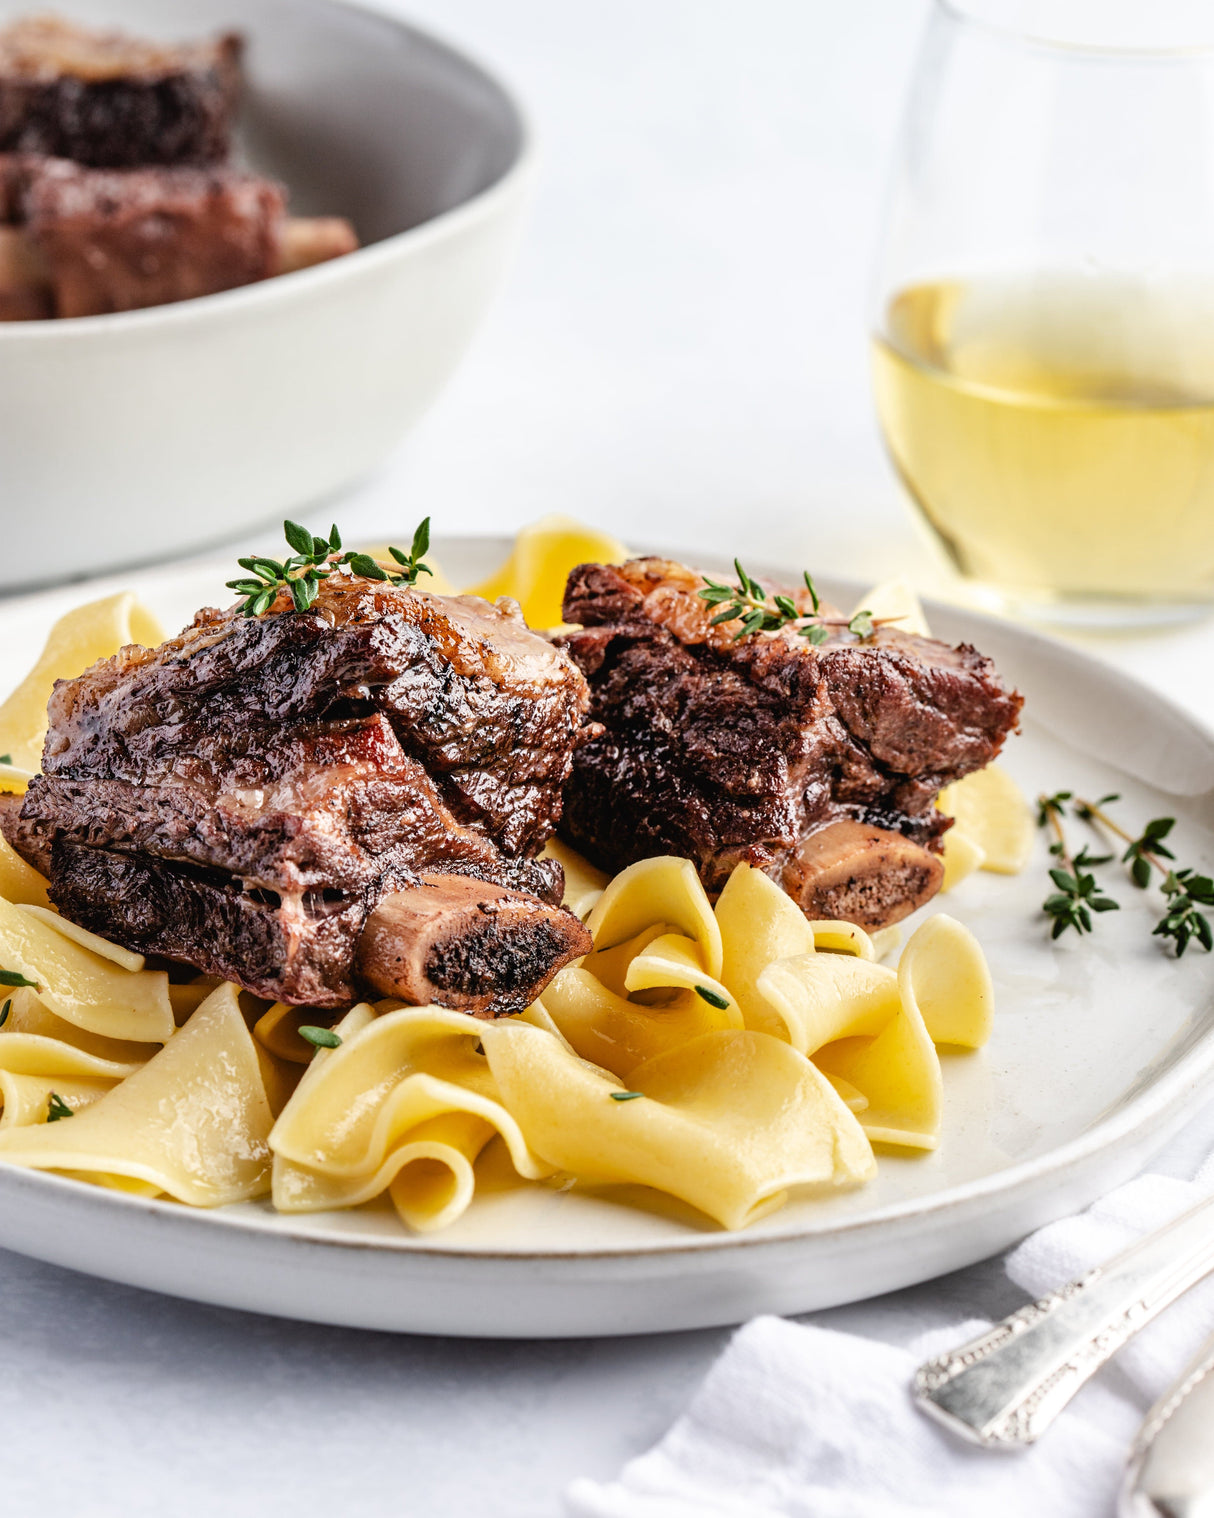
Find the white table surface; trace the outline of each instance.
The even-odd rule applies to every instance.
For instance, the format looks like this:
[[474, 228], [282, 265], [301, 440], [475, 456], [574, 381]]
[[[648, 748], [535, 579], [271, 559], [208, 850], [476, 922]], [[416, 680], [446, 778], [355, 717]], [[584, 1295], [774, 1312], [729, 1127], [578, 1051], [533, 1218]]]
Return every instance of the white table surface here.
[[[898, 571], [934, 590], [948, 581], [912, 527], [874, 431], [867, 374], [868, 281], [885, 172], [923, 6], [916, 0], [413, 0], [410, 13], [502, 67], [529, 100], [545, 143], [541, 190], [511, 278], [467, 365], [388, 470], [336, 509], [347, 538], [402, 532], [428, 512], [441, 532], [505, 531], [550, 510], [569, 511], [631, 537], [875, 577]], [[577, 1474], [606, 1475], [664, 1432], [725, 1340], [727, 1330], [605, 1342], [481, 1343], [342, 1331], [199, 1307], [103, 1283], [0, 1252], [0, 1342], [5, 1363], [0, 1488], [8, 1511], [136, 1515], [558, 1515], [565, 1483]], [[903, 1343], [928, 1326], [979, 1314], [1002, 1315], [1020, 1300], [996, 1261], [870, 1304], [818, 1315], [816, 1320]], [[1106, 641], [1103, 649], [1214, 719], [1208, 668], [1214, 630]]]

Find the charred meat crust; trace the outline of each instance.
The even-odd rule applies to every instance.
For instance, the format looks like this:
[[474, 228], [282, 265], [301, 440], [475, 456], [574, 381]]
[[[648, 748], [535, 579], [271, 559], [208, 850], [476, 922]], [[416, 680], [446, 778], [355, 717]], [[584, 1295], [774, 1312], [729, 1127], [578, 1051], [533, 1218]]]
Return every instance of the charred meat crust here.
[[279, 999], [322, 1006], [347, 1005], [358, 993], [355, 956], [359, 933], [380, 899], [430, 873], [460, 875], [560, 903], [560, 866], [534, 857], [552, 832], [589, 697], [584, 681], [569, 658], [526, 628], [516, 608], [333, 577], [310, 613], [288, 612], [285, 598], [261, 619], [209, 611], [158, 649], [129, 648], [53, 691], [42, 776], [31, 784], [16, 822], [0, 819], [15, 848], [49, 868], [52, 898], [67, 916], [129, 947], [191, 963]]
[[[751, 863], [781, 882], [804, 837], [843, 818], [900, 834], [933, 854], [950, 822], [933, 807], [939, 788], [990, 762], [1017, 723], [1023, 698], [1003, 685], [990, 661], [966, 644], [957, 648], [883, 627], [865, 641], [840, 628], [817, 647], [787, 628], [734, 641], [731, 629], [709, 625], [713, 612], [697, 594], [701, 578], [670, 560], [642, 559], [620, 566], [582, 565], [569, 578], [563, 615], [581, 628], [559, 640], [586, 675], [592, 690], [591, 716], [604, 730], [578, 749], [567, 788], [561, 835], [600, 867], [614, 871], [650, 854], [672, 852], [694, 860], [708, 891], [718, 891], [737, 862]], [[871, 926], [898, 919], [925, 887], [922, 872], [910, 871], [901, 883], [890, 873], [883, 898], [870, 876], [863, 893]]]

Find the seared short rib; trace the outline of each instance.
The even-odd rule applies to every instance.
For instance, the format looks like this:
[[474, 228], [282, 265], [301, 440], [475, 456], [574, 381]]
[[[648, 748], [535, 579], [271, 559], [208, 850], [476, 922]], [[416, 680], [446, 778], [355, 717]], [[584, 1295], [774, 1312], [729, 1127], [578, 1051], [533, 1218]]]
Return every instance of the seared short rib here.
[[[933, 806], [940, 787], [988, 764], [1016, 725], [1023, 698], [1003, 685], [990, 661], [968, 645], [955, 648], [885, 626], [863, 640], [839, 626], [817, 647], [788, 627], [735, 640], [737, 625], [709, 626], [717, 610], [698, 596], [702, 577], [678, 563], [642, 558], [620, 566], [582, 565], [570, 575], [564, 605], [565, 620], [582, 626], [560, 640], [592, 685], [591, 716], [604, 730], [577, 750], [567, 788], [560, 834], [598, 866], [613, 871], [652, 854], [673, 853], [693, 859], [709, 892], [720, 891], [736, 863], [748, 862], [772, 876], [811, 918], [837, 917], [875, 928], [897, 921], [935, 894], [942, 878], [941, 837], [951, 822]], [[811, 611], [807, 592], [790, 593], [804, 615]]]
[[352, 226], [342, 218], [287, 218], [285, 189], [274, 181], [226, 167], [86, 168], [65, 159], [29, 154], [0, 154], [0, 321], [91, 316], [161, 305], [224, 291], [346, 254], [359, 246]]
[[492, 1014], [528, 1005], [556, 969], [591, 946], [581, 922], [561, 908], [560, 865], [535, 857], [554, 829], [588, 701], [587, 686], [572, 660], [526, 627], [513, 603], [438, 596], [334, 574], [309, 612], [295, 612], [285, 595], [261, 618], [210, 610], [156, 650], [131, 647], [54, 689], [41, 777], [33, 780], [18, 814], [2, 819], [11, 842], [49, 877], [53, 901], [67, 917], [129, 948], [178, 960], [238, 982], [261, 996], [321, 1007], [343, 1006], [370, 990]]

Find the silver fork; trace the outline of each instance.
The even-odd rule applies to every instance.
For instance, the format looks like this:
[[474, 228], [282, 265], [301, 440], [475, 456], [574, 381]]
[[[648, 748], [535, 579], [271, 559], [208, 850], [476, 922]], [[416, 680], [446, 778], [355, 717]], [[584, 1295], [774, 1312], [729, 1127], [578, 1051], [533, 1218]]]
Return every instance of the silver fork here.
[[1034, 1442], [1083, 1386], [1135, 1334], [1187, 1290], [1214, 1270], [1214, 1198], [1210, 1198], [1108, 1262], [1002, 1321], [980, 1337], [922, 1365], [913, 1380], [917, 1404], [963, 1437], [989, 1447], [1015, 1448]]

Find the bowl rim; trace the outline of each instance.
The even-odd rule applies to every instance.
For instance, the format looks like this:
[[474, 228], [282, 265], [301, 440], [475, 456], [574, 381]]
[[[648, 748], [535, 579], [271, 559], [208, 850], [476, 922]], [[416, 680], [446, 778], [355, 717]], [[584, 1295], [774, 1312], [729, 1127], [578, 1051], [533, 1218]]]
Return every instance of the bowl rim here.
[[247, 306], [291, 300], [335, 282], [395, 261], [400, 255], [458, 235], [470, 224], [492, 217], [501, 206], [525, 191], [535, 172], [537, 153], [535, 123], [513, 84], [475, 52], [427, 26], [419, 25], [374, 0], [313, 0], [334, 13], [357, 12], [377, 19], [449, 56], [484, 79], [501, 95], [517, 126], [517, 142], [512, 158], [490, 184], [449, 209], [441, 211], [406, 229], [309, 268], [273, 276], [227, 290], [135, 310], [74, 317], [0, 323], [0, 348], [76, 339], [87, 340], [163, 326], [173, 328], [207, 320], [210, 314], [238, 314]]

